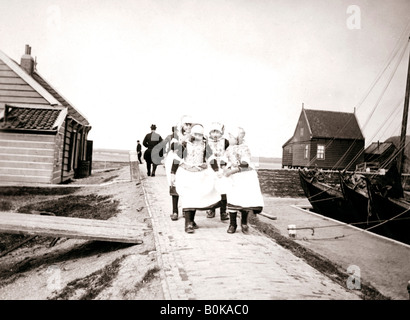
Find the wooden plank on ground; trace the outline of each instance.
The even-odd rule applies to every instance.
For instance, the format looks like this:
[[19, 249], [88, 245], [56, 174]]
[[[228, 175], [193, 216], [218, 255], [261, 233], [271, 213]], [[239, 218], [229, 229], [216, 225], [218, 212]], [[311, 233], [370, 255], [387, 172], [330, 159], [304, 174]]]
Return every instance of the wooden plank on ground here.
[[74, 238], [92, 240], [132, 243], [141, 243], [145, 232], [153, 230], [146, 223], [138, 223], [128, 224], [110, 220], [98, 220], [78, 218], [29, 214], [6, 212], [0, 212], [0, 233], [24, 234], [57, 237]]

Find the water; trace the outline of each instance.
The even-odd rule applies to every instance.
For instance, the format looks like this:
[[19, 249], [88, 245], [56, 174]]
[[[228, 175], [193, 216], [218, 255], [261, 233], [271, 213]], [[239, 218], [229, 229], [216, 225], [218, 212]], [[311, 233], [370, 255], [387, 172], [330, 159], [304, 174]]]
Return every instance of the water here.
[[259, 169], [280, 169], [282, 168], [282, 164], [281, 163], [273, 162], [258, 162], [260, 163], [256, 163], [256, 168]]

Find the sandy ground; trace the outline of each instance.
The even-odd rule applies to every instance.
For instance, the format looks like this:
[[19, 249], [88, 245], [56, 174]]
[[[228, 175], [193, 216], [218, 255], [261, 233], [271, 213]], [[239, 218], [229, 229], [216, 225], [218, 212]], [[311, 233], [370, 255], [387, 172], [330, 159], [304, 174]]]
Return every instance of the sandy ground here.
[[[156, 262], [154, 238], [152, 232], [147, 232], [142, 239], [143, 243], [136, 245], [123, 244], [111, 242], [88, 241], [75, 239], [60, 239], [54, 247], [50, 247], [48, 242], [40, 243], [33, 246], [24, 246], [0, 258], [0, 265], [17, 271], [10, 277], [0, 280], [0, 299], [7, 300], [81, 299], [140, 300], [154, 300], [163, 299], [163, 295]], [[87, 194], [91, 192], [100, 195], [110, 195], [115, 199], [120, 201], [120, 213], [111, 219], [127, 223], [144, 222], [150, 225], [149, 213], [145, 205], [143, 191], [136, 181], [131, 181], [129, 167], [124, 167], [120, 169], [96, 172], [90, 177], [74, 181], [71, 185], [86, 184], [75, 194]], [[108, 183], [100, 183], [108, 178], [112, 178]]]

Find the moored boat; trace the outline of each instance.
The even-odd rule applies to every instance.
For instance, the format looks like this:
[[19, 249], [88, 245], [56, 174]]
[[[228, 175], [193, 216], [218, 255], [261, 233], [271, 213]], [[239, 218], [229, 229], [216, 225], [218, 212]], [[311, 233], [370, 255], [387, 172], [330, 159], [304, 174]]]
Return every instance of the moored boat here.
[[299, 169], [299, 175], [302, 188], [313, 209], [313, 211], [320, 214], [340, 221], [347, 222], [351, 221], [353, 217], [356, 213], [354, 207], [349, 204], [344, 197], [342, 191], [338, 187], [325, 182], [323, 175], [320, 170], [314, 169], [309, 170], [303, 169]]

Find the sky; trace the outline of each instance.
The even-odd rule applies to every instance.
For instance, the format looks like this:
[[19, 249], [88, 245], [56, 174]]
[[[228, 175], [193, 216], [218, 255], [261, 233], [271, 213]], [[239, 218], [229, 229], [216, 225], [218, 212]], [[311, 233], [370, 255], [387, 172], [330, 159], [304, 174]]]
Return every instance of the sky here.
[[96, 148], [135, 150], [137, 140], [142, 140], [152, 124], [156, 124], [158, 132], [164, 139], [185, 114], [207, 127], [214, 120], [224, 124], [227, 132], [238, 125], [246, 130], [246, 140], [254, 156], [267, 157], [281, 157], [283, 144], [293, 136], [302, 108], [355, 113], [368, 145], [373, 141], [382, 141], [392, 135], [399, 135], [409, 57], [408, 38], [410, 34], [410, 0], [148, 0], [0, 0], [0, 49], [11, 58], [19, 62], [27, 43], [32, 47], [31, 53], [37, 60], [37, 71], [88, 119], [92, 127], [89, 136]]

